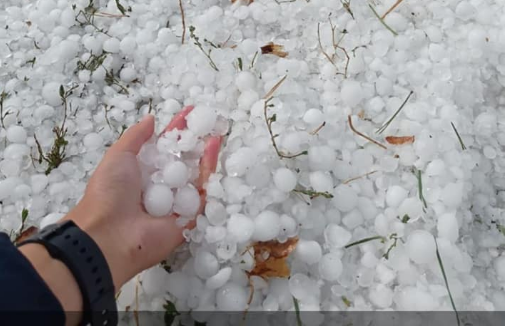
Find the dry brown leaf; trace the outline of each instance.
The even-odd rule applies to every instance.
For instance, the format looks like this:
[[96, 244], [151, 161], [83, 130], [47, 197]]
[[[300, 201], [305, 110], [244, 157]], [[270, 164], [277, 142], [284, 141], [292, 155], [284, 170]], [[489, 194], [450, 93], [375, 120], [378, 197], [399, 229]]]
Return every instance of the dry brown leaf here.
[[388, 143], [394, 145], [401, 145], [410, 144], [414, 143], [415, 140], [415, 136], [388, 136], [385, 138]]
[[362, 110], [356, 115], [362, 120], [365, 118], [365, 112], [366, 111]]
[[298, 242], [298, 237], [288, 239], [285, 243], [280, 243], [277, 241], [257, 242], [253, 244], [254, 252], [255, 266], [253, 270], [248, 273], [249, 276], [258, 276], [263, 278], [278, 277], [285, 278], [290, 276], [290, 271], [286, 261], [288, 256], [295, 248]]
[[20, 243], [28, 238], [37, 232], [38, 232], [38, 228], [31, 226], [19, 234], [16, 238], [14, 242], [17, 244]]
[[270, 42], [266, 45], [261, 47], [261, 50], [262, 54], [272, 54], [282, 58], [285, 58], [288, 54], [288, 52], [283, 51], [284, 49], [283, 45], [275, 44], [272, 42]]

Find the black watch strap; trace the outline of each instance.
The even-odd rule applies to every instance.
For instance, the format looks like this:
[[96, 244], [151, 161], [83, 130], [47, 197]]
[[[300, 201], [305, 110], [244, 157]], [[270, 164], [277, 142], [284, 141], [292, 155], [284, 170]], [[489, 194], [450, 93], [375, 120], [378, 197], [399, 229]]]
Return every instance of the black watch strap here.
[[100, 249], [93, 239], [83, 231], [72, 221], [67, 221], [60, 224], [49, 225], [38, 233], [19, 244], [19, 246], [29, 243], [36, 243], [44, 246], [52, 257], [61, 261], [67, 266], [75, 278], [81, 292], [83, 299], [83, 325], [90, 324], [94, 326], [117, 325], [118, 321], [117, 310], [115, 299], [115, 290], [110, 270], [106, 260]]

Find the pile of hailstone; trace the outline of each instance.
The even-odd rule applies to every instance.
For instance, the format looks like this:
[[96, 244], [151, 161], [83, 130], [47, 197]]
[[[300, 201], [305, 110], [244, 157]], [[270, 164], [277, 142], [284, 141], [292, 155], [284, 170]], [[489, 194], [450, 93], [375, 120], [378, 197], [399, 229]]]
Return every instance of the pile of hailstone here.
[[[106, 149], [131, 125], [150, 112], [156, 116], [158, 132], [186, 105], [196, 105], [185, 131], [172, 131], [148, 142], [139, 155], [145, 181], [144, 204], [154, 217], [178, 212], [182, 224], [196, 218], [196, 228], [185, 233], [187, 241], [164, 264], [145, 271], [123, 287], [117, 301], [120, 310], [161, 310], [168, 300], [180, 311], [294, 311], [296, 301], [300, 310], [453, 310], [449, 292], [457, 310], [505, 310], [505, 152], [505, 117], [503, 113], [505, 77], [505, 8], [501, 0], [404, 0], [381, 22], [371, 8], [381, 15], [394, 5], [395, 0], [351, 1], [183, 0], [184, 20], [177, 0], [21, 0], [3, 0], [0, 5], [0, 176], [0, 230], [13, 234], [19, 232], [23, 208], [29, 212], [25, 225], [44, 226], [64, 216], [82, 196], [87, 181]], [[248, 250], [256, 241], [283, 241], [298, 237], [298, 245], [288, 258], [290, 278], [248, 277], [256, 262]], [[194, 185], [206, 135], [225, 135], [217, 169], [206, 186], [208, 197], [204, 214], [195, 217], [199, 194]], [[38, 156], [52, 151], [60, 127], [65, 129], [62, 161], [49, 163]], [[415, 136], [415, 142], [397, 146], [386, 142], [384, 136]], [[281, 47], [281, 53], [264, 53], [259, 49], [270, 42]], [[349, 116], [356, 130], [384, 145], [386, 150], [350, 130]], [[274, 91], [266, 107], [264, 98], [285, 75], [285, 81]], [[375, 132], [394, 116], [383, 133]], [[349, 245], [372, 236], [375, 240]], [[413, 95], [395, 115], [412, 90]], [[281, 157], [303, 153], [293, 158]]]

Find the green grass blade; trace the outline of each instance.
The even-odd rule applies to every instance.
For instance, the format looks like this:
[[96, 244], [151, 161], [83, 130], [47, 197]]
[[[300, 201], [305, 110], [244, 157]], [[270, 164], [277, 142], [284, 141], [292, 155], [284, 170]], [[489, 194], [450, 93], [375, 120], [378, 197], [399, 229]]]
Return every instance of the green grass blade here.
[[298, 301], [295, 297], [293, 297], [293, 301], [295, 309], [297, 324], [297, 326], [303, 326], [303, 324], [300, 315], [300, 311]]
[[381, 236], [375, 236], [373, 237], [365, 238], [355, 242], [353, 242], [345, 246], [344, 248], [347, 249], [354, 246], [371, 241], [378, 240], [385, 241], [385, 238]]
[[436, 240], [436, 238], [434, 238], [436, 246], [436, 254], [437, 258], [443, 277], [449, 296], [451, 303], [453, 309], [456, 315], [457, 321], [458, 326], [460, 326], [460, 320], [458, 312], [456, 308], [448, 282], [444, 267], [442, 261], [441, 256], [438, 249], [438, 244]]
[[390, 26], [388, 26], [385, 22], [380, 16], [375, 9], [370, 3], [369, 6], [377, 18], [393, 35], [397, 36], [398, 34], [397, 32], [393, 30]]
[[376, 133], [380, 134], [384, 132], [387, 128], [400, 112], [404, 107], [412, 95], [414, 93], [411, 90], [407, 97], [404, 101], [399, 108], [390, 119], [381, 126], [376, 132]]
[[462, 150], [466, 150], [467, 149], [464, 143], [463, 142], [461, 137], [454, 124], [451, 122], [452, 127], [460, 143]]

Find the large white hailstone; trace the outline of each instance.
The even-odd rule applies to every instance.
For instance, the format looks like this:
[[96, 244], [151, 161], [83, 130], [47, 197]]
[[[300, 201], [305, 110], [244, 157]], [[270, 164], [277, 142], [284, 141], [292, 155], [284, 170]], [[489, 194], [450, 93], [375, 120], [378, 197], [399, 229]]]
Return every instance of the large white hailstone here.
[[49, 178], [44, 174], [35, 174], [30, 177], [30, 181], [33, 193], [36, 194], [40, 193], [41, 191], [45, 189], [49, 182]]
[[227, 223], [227, 229], [229, 234], [234, 237], [237, 242], [242, 243], [248, 241], [252, 236], [254, 232], [255, 228], [255, 223], [248, 217], [242, 214], [232, 214], [229, 219]]
[[295, 173], [290, 170], [286, 168], [280, 168], [274, 172], [274, 178], [273, 176], [274, 182], [275, 184], [278, 189], [285, 192], [289, 192], [293, 190], [296, 186], [297, 182], [297, 178]]
[[246, 71], [243, 71], [238, 74], [236, 78], [235, 83], [238, 89], [242, 92], [252, 89], [254, 89], [256, 84], [256, 77], [255, 75], [251, 73]]
[[317, 241], [300, 240], [297, 245], [295, 250], [295, 254], [297, 258], [306, 263], [310, 265], [319, 262], [322, 256], [322, 251], [321, 247]]
[[187, 116], [186, 118], [188, 129], [198, 136], [203, 136], [210, 133], [212, 131], [217, 120], [217, 114], [215, 109], [211, 107], [203, 106], [196, 106]]
[[290, 277], [289, 282], [289, 290], [292, 296], [299, 300], [303, 299], [311, 295], [313, 292], [314, 283], [306, 274], [296, 273]]
[[189, 276], [184, 273], [179, 271], [175, 271], [175, 272], [168, 274], [168, 279], [166, 284], [168, 292], [172, 294], [176, 298], [179, 300], [184, 300], [188, 297], [189, 291], [188, 293], [189, 281]]
[[226, 220], [228, 215], [226, 211], [226, 209], [223, 204], [218, 201], [213, 199], [209, 199], [206, 204], [205, 207], [205, 214], [211, 225], [220, 226], [226, 223]]
[[337, 253], [328, 253], [323, 255], [319, 263], [319, 272], [322, 278], [328, 281], [332, 282], [336, 281], [341, 274], [343, 270], [343, 266], [340, 258]]
[[306, 111], [303, 117], [303, 121], [312, 126], [317, 126], [321, 125], [324, 121], [324, 115], [321, 110], [313, 108]]
[[442, 215], [438, 218], [437, 225], [438, 237], [447, 239], [452, 243], [456, 242], [459, 236], [459, 227], [457, 219], [454, 213], [447, 213]]
[[27, 134], [25, 129], [21, 126], [15, 125], [11, 125], [7, 130], [7, 135], [6, 133], [7, 138], [10, 142], [17, 143], [25, 143], [27, 138]]
[[12, 190], [18, 185], [23, 183], [21, 179], [17, 177], [10, 177], [0, 181], [0, 200], [3, 200], [7, 198], [12, 195]]
[[223, 269], [219, 270], [216, 274], [212, 276], [207, 279], [205, 284], [207, 288], [212, 289], [217, 289], [221, 287], [225, 284], [227, 283], [231, 276], [232, 272], [232, 268], [230, 267], [224, 267]]
[[254, 223], [255, 229], [254, 228], [253, 238], [258, 241], [268, 241], [274, 239], [279, 234], [281, 225], [279, 215], [271, 211], [266, 210], [261, 213], [254, 219]]
[[93, 150], [98, 148], [102, 146], [103, 142], [103, 139], [101, 135], [97, 133], [89, 133], [84, 137], [83, 142], [84, 146], [89, 150]]
[[103, 44], [103, 50], [110, 53], [118, 53], [120, 48], [120, 42], [118, 39], [114, 38], [110, 38], [106, 40], [105, 40]]
[[458, 208], [461, 203], [462, 203], [463, 197], [463, 184], [461, 183], [448, 183], [444, 188], [441, 195], [442, 202], [448, 207], [451, 208]]
[[386, 203], [387, 203], [389, 207], [394, 207], [394, 208], [398, 207], [403, 200], [408, 197], [408, 191], [401, 187], [396, 185], [390, 187], [387, 191], [386, 196]]
[[333, 169], [336, 161], [336, 155], [335, 150], [328, 146], [311, 146], [308, 151], [308, 157], [311, 170], [316, 171], [318, 170], [323, 171], [329, 171]]
[[61, 213], [51, 213], [47, 215], [40, 221], [39, 228], [42, 229], [49, 225], [57, 223], [59, 220], [65, 216], [65, 214]]
[[248, 296], [245, 288], [235, 283], [228, 283], [224, 285], [224, 286], [217, 290], [216, 298], [216, 302], [218, 310], [223, 311], [244, 311], [247, 306], [247, 298]]
[[161, 184], [152, 184], [147, 187], [144, 193], [144, 206], [147, 212], [148, 213], [153, 216], [158, 217], [164, 216], [170, 213], [174, 200], [173, 194], [171, 190], [168, 186]]
[[377, 284], [372, 287], [371, 288], [369, 294], [370, 301], [378, 307], [382, 309], [384, 309], [390, 307], [392, 303], [394, 294], [392, 290], [390, 288], [383, 284]]
[[435, 300], [431, 294], [426, 291], [422, 289], [411, 286], [408, 286], [398, 291], [395, 295], [395, 301], [397, 304], [399, 310], [408, 311], [427, 311], [434, 310], [438, 305], [437, 300]]
[[320, 192], [326, 192], [331, 193], [333, 190], [333, 179], [331, 175], [329, 173], [320, 171], [314, 171], [316, 172], [311, 172], [309, 177], [311, 186], [315, 191]]
[[494, 269], [499, 280], [505, 281], [505, 256], [502, 255], [494, 260]]
[[336, 224], [330, 224], [325, 227], [324, 233], [325, 243], [328, 247], [337, 249], [342, 248], [349, 243], [353, 235], [347, 230], [343, 228]]
[[186, 217], [193, 217], [197, 213], [200, 206], [200, 196], [198, 190], [192, 186], [189, 185], [184, 187], [177, 190], [174, 201], [174, 212]]
[[58, 106], [62, 105], [62, 100], [60, 96], [60, 89], [61, 83], [51, 82], [45, 85], [42, 89], [42, 96], [47, 103], [52, 106]]
[[162, 284], [167, 284], [169, 274], [161, 267], [155, 266], [145, 271], [142, 275], [142, 287], [147, 295], [152, 295], [152, 296], [164, 294], [165, 290], [164, 287], [160, 286]]
[[406, 245], [407, 252], [411, 260], [416, 263], [421, 264], [428, 263], [435, 259], [436, 255], [436, 246], [435, 241], [433, 235], [428, 232], [424, 230], [414, 230], [408, 237]]
[[358, 200], [358, 196], [351, 187], [343, 184], [341, 184], [334, 189], [334, 197], [332, 200], [336, 208], [343, 212], [348, 212], [355, 208], [357, 204]]
[[194, 259], [194, 268], [197, 275], [202, 279], [207, 279], [214, 275], [218, 272], [219, 268], [219, 264], [216, 257], [212, 254], [206, 251], [202, 251], [198, 251]]
[[242, 147], [235, 151], [226, 159], [225, 164], [225, 168], [228, 175], [234, 177], [238, 177], [243, 175], [250, 169], [255, 165], [257, 159], [257, 155], [256, 151], [251, 148], [247, 147]]
[[174, 188], [178, 188], [184, 186], [188, 182], [189, 176], [189, 171], [187, 167], [182, 161], [178, 161], [167, 164], [163, 170], [163, 180], [169, 187]]
[[345, 80], [343, 83], [341, 91], [341, 99], [343, 100], [344, 104], [348, 106], [353, 107], [360, 103], [363, 98], [363, 90], [360, 83], [355, 81]]

